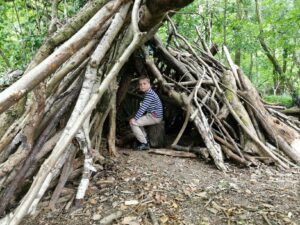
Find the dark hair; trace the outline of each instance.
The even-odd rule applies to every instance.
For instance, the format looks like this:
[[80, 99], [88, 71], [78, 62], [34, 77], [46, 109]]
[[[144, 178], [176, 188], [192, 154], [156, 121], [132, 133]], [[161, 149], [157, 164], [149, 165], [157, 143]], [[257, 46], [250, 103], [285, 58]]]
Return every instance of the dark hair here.
[[150, 84], [150, 80], [149, 77], [145, 76], [140, 76], [138, 79], [138, 81], [143, 80], [145, 80], [149, 82]]

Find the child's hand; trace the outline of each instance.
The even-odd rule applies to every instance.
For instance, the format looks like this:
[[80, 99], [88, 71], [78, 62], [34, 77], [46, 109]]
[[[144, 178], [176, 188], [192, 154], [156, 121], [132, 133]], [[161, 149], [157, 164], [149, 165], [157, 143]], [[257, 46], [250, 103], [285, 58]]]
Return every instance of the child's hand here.
[[130, 118], [129, 124], [134, 125], [136, 124], [136, 121], [133, 117], [131, 120]]

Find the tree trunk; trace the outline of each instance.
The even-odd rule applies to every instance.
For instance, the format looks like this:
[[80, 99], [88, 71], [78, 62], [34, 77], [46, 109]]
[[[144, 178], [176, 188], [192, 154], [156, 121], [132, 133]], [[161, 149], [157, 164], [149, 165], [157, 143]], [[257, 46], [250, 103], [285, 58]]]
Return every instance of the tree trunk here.
[[260, 0], [255, 0], [256, 6], [256, 13], [259, 25], [260, 33], [258, 37], [259, 42], [265, 53], [268, 59], [269, 59], [273, 66], [274, 70], [274, 75], [272, 76], [278, 76], [279, 78], [279, 82], [275, 82], [274, 85], [279, 85], [283, 87], [284, 87], [285, 82], [285, 78], [283, 69], [280, 65], [276, 57], [272, 52], [268, 46], [264, 38], [264, 34], [263, 27], [262, 19], [260, 9]]
[[[240, 30], [242, 19], [243, 14], [242, 11], [242, 2], [241, 0], [237, 0], [236, 3], [237, 14], [236, 17], [238, 24], [235, 30], [236, 36], [239, 36], [240, 34]], [[240, 43], [235, 43], [237, 44], [237, 48], [235, 54], [235, 63], [238, 67], [239, 66], [241, 65], [241, 52]]]
[[224, 45], [227, 45], [227, 9], [228, 1], [226, 0], [224, 0], [224, 11], [223, 26], [223, 41]]

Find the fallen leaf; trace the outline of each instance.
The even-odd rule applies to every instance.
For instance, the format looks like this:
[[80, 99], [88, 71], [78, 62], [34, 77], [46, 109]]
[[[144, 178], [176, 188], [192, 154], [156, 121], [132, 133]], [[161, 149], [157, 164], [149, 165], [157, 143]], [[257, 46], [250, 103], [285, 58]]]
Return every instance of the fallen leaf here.
[[196, 193], [195, 195], [199, 197], [204, 198], [206, 199], [207, 197], [207, 192], [203, 191], [205, 192]]
[[131, 205], [135, 205], [139, 204], [139, 201], [137, 200], [127, 200], [126, 202], [125, 200], [125, 205], [128, 205], [126, 206]]
[[94, 214], [92, 218], [94, 221], [100, 220], [101, 219], [101, 215], [99, 214]]
[[214, 214], [217, 214], [218, 212], [218, 210], [216, 209], [207, 207], [206, 209]]
[[92, 205], [96, 205], [97, 204], [97, 200], [94, 198], [90, 199], [89, 201]]
[[119, 202], [115, 201], [117, 202], [113, 202], [112, 204], [113, 208], [114, 208], [119, 205]]
[[123, 219], [121, 224], [128, 225], [137, 225], [141, 224], [137, 221], [137, 217], [130, 216], [123, 218]]
[[211, 203], [213, 208], [219, 211], [226, 210], [226, 208], [222, 207], [219, 205], [214, 201], [212, 201], [212, 203]]
[[155, 202], [155, 203], [160, 204], [162, 203], [162, 197], [160, 193], [156, 192], [154, 196]]
[[177, 209], [178, 207], [178, 205], [174, 202], [173, 201], [172, 206], [173, 208]]
[[245, 190], [246, 194], [251, 194], [252, 192], [248, 189]]
[[289, 223], [293, 222], [287, 217], [285, 217], [283, 218], [284, 222]]
[[229, 185], [232, 189], [237, 190], [239, 190], [239, 188], [237, 184], [233, 183], [229, 183]]
[[162, 224], [165, 224], [169, 219], [169, 217], [165, 215], [161, 216], [163, 217], [159, 217], [161, 218], [159, 219]]
[[261, 205], [267, 208], [273, 208], [275, 206], [268, 204], [264, 203]]

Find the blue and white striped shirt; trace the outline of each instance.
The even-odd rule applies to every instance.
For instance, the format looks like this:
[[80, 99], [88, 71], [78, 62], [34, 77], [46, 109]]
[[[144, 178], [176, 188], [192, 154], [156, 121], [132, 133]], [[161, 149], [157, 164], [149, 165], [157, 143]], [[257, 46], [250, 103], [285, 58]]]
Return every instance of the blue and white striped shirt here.
[[136, 114], [134, 118], [137, 120], [145, 114], [143, 113], [150, 113], [156, 117], [157, 118], [162, 118], [163, 116], [163, 109], [161, 101], [157, 94], [150, 88], [145, 94], [143, 101]]

